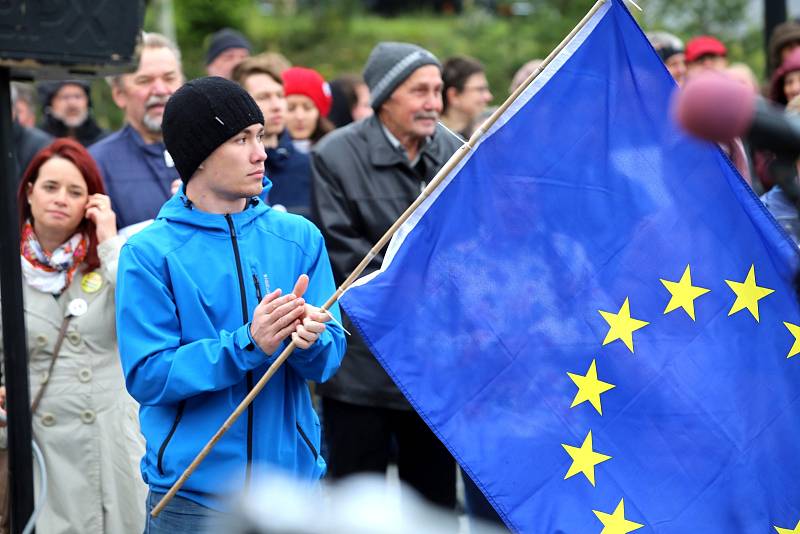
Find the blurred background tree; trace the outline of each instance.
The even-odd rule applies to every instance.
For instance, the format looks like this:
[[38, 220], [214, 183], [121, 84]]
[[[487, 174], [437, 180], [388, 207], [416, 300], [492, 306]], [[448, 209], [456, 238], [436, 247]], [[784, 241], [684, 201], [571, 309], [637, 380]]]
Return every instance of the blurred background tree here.
[[[329, 79], [346, 72], [360, 73], [370, 51], [379, 40], [393, 40], [413, 42], [430, 49], [441, 59], [456, 54], [470, 55], [483, 62], [497, 104], [507, 97], [510, 80], [516, 70], [529, 59], [545, 57], [578, 22], [593, 4], [593, 0], [223, 0], [149, 0], [144, 29], [175, 36], [182, 51], [184, 68], [188, 80], [203, 75], [208, 35], [224, 27], [241, 30], [251, 41], [255, 52], [280, 51], [294, 64], [315, 68]], [[731, 60], [747, 62], [757, 73], [762, 73], [764, 63], [760, 16], [752, 16], [752, 0], [636, 0], [645, 9], [642, 14], [629, 4], [629, 8], [645, 30], [667, 30], [684, 39], [704, 32], [719, 36], [729, 47]], [[123, 118], [112, 102], [107, 85], [97, 81], [94, 85], [97, 114], [106, 127], [118, 128]]]

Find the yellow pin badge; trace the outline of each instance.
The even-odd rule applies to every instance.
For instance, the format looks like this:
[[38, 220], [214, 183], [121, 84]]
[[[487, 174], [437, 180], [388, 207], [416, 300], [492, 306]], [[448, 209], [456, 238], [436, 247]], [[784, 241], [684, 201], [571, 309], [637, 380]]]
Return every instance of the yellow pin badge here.
[[98, 291], [102, 287], [103, 281], [102, 276], [96, 272], [92, 272], [85, 274], [82, 278], [81, 283], [81, 287], [84, 292], [89, 293], [93, 293]]

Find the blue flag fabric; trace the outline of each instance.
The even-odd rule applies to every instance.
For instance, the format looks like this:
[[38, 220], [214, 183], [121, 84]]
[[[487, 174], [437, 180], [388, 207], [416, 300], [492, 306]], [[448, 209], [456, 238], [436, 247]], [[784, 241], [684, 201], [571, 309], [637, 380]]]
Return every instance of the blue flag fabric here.
[[800, 532], [800, 354], [800, 310], [793, 281], [798, 265], [797, 250], [717, 147], [685, 137], [669, 117], [669, 101], [675, 85], [626, 8], [616, 0], [602, 7], [402, 228], [389, 247], [383, 267], [346, 292], [341, 302], [368, 345], [413, 405], [514, 531], [530, 533], [737, 533]]

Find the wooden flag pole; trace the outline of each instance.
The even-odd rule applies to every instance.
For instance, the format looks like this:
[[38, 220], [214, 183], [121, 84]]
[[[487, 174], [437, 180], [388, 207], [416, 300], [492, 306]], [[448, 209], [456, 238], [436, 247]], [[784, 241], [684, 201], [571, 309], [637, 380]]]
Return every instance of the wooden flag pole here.
[[[331, 297], [320, 308], [326, 310], [335, 303], [363, 272], [369, 264], [389, 242], [396, 232], [416, 210], [434, 191], [507, 109], [600, 8], [608, 0], [598, 0], [580, 22], [534, 71], [480, 127], [463, 146], [459, 148], [440, 170], [419, 196], [405, 211], [378, 241]], [[296, 348], [295, 342], [291, 342], [281, 353], [251, 390], [202, 449], [176, 482], [152, 510], [151, 515], [154, 519], [176, 494], [219, 440], [244, 412], [281, 366]]]

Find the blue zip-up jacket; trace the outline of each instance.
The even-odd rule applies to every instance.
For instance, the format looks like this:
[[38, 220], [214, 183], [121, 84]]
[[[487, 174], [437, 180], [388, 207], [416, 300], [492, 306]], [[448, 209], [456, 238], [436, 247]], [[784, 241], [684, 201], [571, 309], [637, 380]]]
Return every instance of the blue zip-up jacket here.
[[[228, 215], [210, 214], [194, 208], [182, 192], [173, 196], [162, 208], [155, 222], [129, 240], [120, 255], [116, 297], [119, 346], [128, 392], [140, 403], [140, 423], [147, 445], [141, 465], [144, 480], [154, 492], [166, 492], [286, 346], [267, 356], [250, 337], [250, 320], [257, 301], [257, 284], [262, 296], [277, 288], [290, 293], [299, 274], [307, 274], [311, 280], [304, 299], [319, 307], [335, 290], [325, 244], [317, 228], [304, 218], [270, 209], [265, 203], [254, 197], [243, 212]], [[325, 473], [325, 463], [320, 454], [320, 422], [313, 408], [306, 380], [325, 381], [337, 370], [345, 349], [343, 331], [331, 321], [316, 343], [307, 350], [296, 350], [272, 378], [254, 402], [220, 440], [178, 494], [207, 507], [221, 509], [220, 493], [228, 481], [250, 477], [250, 463], [276, 466], [306, 480], [317, 480]], [[339, 321], [339, 310], [335, 305], [331, 311]]]

